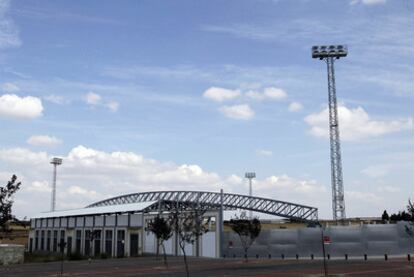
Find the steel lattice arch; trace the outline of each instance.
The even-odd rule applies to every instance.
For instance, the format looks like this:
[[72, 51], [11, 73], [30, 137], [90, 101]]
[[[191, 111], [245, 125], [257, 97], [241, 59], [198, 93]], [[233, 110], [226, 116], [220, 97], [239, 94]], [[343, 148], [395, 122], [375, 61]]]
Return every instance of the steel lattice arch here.
[[212, 210], [220, 209], [221, 205], [225, 210], [233, 210], [237, 209], [248, 210], [300, 221], [317, 221], [318, 217], [318, 208], [287, 202], [272, 199], [257, 197], [252, 197], [244, 195], [215, 192], [191, 191], [155, 191], [151, 192], [143, 192], [123, 195], [107, 199], [91, 204], [86, 208], [96, 207], [154, 201], [158, 202], [150, 208], [153, 210], [160, 209], [167, 211], [171, 209], [173, 205], [179, 204], [189, 207], [196, 204], [205, 206]]

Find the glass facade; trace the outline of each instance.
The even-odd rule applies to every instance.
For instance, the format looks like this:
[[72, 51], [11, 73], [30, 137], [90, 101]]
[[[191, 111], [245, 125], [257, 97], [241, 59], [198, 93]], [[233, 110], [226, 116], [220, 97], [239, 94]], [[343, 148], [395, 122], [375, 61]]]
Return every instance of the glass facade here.
[[110, 256], [112, 256], [112, 251], [113, 235], [113, 231], [111, 230], [106, 230], [105, 233], [105, 253]]

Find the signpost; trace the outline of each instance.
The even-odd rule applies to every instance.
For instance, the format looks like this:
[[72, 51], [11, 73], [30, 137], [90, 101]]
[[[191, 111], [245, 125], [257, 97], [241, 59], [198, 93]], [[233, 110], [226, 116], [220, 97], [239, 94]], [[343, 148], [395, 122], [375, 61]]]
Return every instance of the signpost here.
[[325, 249], [325, 245], [327, 245], [331, 244], [331, 240], [330, 236], [324, 236], [323, 231], [323, 229], [321, 229], [321, 238], [323, 254], [324, 272], [324, 276], [328, 276], [328, 272], [326, 258]]

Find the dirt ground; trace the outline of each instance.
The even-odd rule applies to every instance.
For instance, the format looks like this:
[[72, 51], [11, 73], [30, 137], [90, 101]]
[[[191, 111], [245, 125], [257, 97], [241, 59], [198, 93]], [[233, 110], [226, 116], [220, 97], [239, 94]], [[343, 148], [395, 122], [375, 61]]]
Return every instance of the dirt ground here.
[[[189, 258], [190, 276], [202, 277], [231, 276], [304, 276], [315, 277], [324, 275], [322, 260], [299, 260], [253, 259], [248, 262], [238, 259], [221, 259]], [[63, 276], [108, 276], [112, 277], [123, 276], [186, 276], [182, 257], [169, 257], [169, 263], [168, 268], [164, 266], [161, 260], [157, 260], [153, 257], [132, 258], [100, 260], [84, 261], [64, 261], [63, 266]], [[328, 276], [403, 276], [414, 276], [414, 263], [401, 258], [402, 259], [376, 260], [332, 260], [328, 262]], [[52, 262], [50, 263], [39, 263], [16, 265], [5, 267], [0, 267], [0, 276], [32, 276], [61, 276], [61, 262]]]

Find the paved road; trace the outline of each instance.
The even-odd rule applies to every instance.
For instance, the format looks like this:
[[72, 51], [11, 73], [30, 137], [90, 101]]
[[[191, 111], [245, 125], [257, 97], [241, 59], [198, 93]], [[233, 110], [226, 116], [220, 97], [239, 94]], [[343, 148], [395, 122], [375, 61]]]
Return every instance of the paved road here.
[[[202, 277], [231, 276], [256, 276], [260, 277], [271, 276], [305, 276], [310, 277], [323, 276], [322, 261], [318, 260], [280, 260], [252, 259], [247, 263], [239, 259], [220, 259], [190, 258], [190, 276]], [[169, 265], [167, 269], [160, 260], [156, 260], [152, 257], [99, 260], [94, 260], [90, 264], [86, 261], [78, 261], [64, 262], [64, 276], [106, 276], [110, 277], [127, 276], [167, 276], [178, 277], [185, 276], [185, 270], [182, 258], [178, 257], [169, 257]], [[338, 261], [328, 261], [329, 276], [393, 276], [410, 277], [414, 276], [414, 263], [403, 259], [393, 259], [388, 261], [380, 260], [364, 261], [360, 260]], [[37, 263], [0, 267], [0, 276], [20, 277], [25, 276], [35, 277], [40, 276], [45, 277], [60, 276], [60, 269], [61, 263], [57, 262], [50, 263]]]

